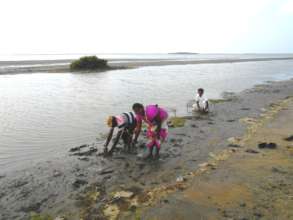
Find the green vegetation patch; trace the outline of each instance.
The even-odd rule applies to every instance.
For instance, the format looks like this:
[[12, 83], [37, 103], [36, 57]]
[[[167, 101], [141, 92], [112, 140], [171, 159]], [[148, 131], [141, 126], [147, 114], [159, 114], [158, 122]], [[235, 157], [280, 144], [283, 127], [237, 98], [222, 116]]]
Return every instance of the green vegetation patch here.
[[169, 127], [175, 127], [173, 128], [180, 127], [184, 127], [186, 120], [185, 118], [179, 117], [171, 117], [168, 122]]
[[109, 68], [108, 63], [107, 65], [107, 60], [101, 59], [100, 59], [96, 56], [84, 56], [86, 57], [81, 57], [80, 59], [73, 61], [70, 65], [70, 69], [73, 71], [87, 71], [100, 70]]
[[31, 213], [31, 217], [30, 220], [54, 220], [52, 219], [54, 218], [49, 215], [45, 214], [43, 215], [35, 213]]
[[209, 99], [209, 102], [213, 104], [223, 103], [224, 102], [230, 101], [232, 100], [226, 99]]

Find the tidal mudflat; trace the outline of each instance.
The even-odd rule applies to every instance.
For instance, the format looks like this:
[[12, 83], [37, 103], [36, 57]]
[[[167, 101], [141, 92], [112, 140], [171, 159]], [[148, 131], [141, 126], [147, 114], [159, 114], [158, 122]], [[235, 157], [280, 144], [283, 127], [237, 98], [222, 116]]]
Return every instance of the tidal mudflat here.
[[[216, 103], [210, 115], [195, 115], [187, 117], [184, 127], [170, 128], [170, 137], [168, 141], [163, 147], [160, 161], [142, 161], [141, 156], [145, 153], [144, 138], [141, 139], [136, 151], [131, 154], [125, 154], [122, 150], [118, 150], [112, 158], [105, 158], [101, 156], [101, 144], [93, 143], [73, 149], [68, 148], [68, 154], [63, 156], [39, 163], [34, 167], [7, 173], [1, 173], [0, 184], [0, 197], [1, 219], [30, 219], [32, 215], [40, 214], [43, 216], [48, 215], [53, 218], [62, 216], [69, 219], [112, 219], [133, 216], [149, 218], [146, 216], [163, 216], [159, 219], [169, 219], [170, 215], [165, 215], [163, 211], [169, 212], [169, 207], [181, 207], [189, 217], [194, 215], [192, 210], [201, 216], [202, 204], [208, 203], [206, 208], [213, 211], [214, 215], [223, 218], [238, 216], [271, 216], [291, 216], [290, 212], [281, 214], [277, 212], [273, 213], [266, 212], [265, 208], [268, 203], [261, 203], [262, 199], [266, 199], [267, 194], [261, 194], [252, 198], [252, 192], [249, 188], [255, 186], [256, 193], [261, 193], [262, 187], [266, 187], [274, 192], [281, 191], [281, 209], [273, 210], [284, 210], [292, 200], [291, 196], [292, 181], [289, 177], [292, 163], [288, 157], [292, 143], [280, 137], [290, 139], [290, 123], [292, 106], [293, 80], [260, 85], [236, 94], [230, 94], [231, 98], [226, 101]], [[276, 143], [277, 149], [261, 149], [257, 148], [258, 141]], [[240, 209], [233, 209], [225, 199], [226, 195], [233, 201], [239, 203]], [[201, 203], [192, 205], [179, 198], [187, 193], [189, 202], [199, 199]], [[266, 175], [279, 176], [276, 180], [269, 178], [265, 186], [260, 185]], [[206, 171], [203, 176], [188, 178], [200, 170]], [[197, 183], [204, 192], [213, 192], [213, 195], [199, 193], [196, 189]], [[163, 209], [155, 209], [162, 203], [166, 204]], [[247, 183], [243, 185], [236, 185], [240, 180]], [[267, 157], [276, 162], [272, 165]], [[276, 121], [269, 124], [276, 116]], [[207, 177], [207, 182], [200, 182]], [[257, 173], [254, 178], [252, 171]], [[155, 208], [145, 209], [146, 206]], [[221, 161], [220, 165], [214, 161]], [[244, 201], [238, 200], [240, 196]], [[183, 214], [178, 212], [175, 216]], [[177, 198], [173, 200], [169, 196]]]

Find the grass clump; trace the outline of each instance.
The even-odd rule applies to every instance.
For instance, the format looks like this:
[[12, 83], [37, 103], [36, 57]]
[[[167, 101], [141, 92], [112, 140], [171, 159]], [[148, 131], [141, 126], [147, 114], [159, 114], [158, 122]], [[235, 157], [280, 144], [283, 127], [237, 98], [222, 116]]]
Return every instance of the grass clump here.
[[168, 126], [171, 127], [175, 128], [178, 127], [184, 127], [186, 120], [185, 118], [179, 117], [171, 117], [168, 122]]
[[216, 104], [226, 102], [231, 100], [225, 99], [209, 99], [209, 102], [212, 104]]
[[90, 71], [104, 69], [110, 68], [109, 67], [107, 63], [107, 60], [101, 59], [96, 56], [84, 56], [86, 57], [81, 57], [80, 59], [73, 61], [70, 65], [70, 70], [75, 71]]

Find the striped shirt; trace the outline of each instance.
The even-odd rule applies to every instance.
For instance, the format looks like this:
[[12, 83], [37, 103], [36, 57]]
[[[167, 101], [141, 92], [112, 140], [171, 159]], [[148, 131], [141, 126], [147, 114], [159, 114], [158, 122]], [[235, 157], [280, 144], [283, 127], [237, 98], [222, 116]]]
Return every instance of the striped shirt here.
[[136, 125], [136, 118], [134, 113], [132, 112], [124, 112], [126, 113], [122, 113], [122, 115], [116, 116], [118, 127], [120, 129], [135, 127]]

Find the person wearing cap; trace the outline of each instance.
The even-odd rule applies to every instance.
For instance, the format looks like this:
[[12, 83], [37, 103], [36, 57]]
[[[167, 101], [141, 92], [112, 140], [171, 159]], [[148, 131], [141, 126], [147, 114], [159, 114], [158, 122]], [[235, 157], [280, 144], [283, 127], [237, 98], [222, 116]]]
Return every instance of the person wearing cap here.
[[[120, 114], [122, 115], [114, 116], [109, 116], [107, 120], [107, 124], [110, 128], [107, 139], [104, 145], [104, 153], [110, 155], [113, 153], [121, 137], [123, 138], [124, 144], [128, 151], [130, 151], [130, 149], [132, 141], [133, 132], [136, 127], [137, 121], [134, 113], [132, 112], [127, 112], [125, 113]], [[110, 142], [112, 139], [115, 128], [117, 128], [118, 132], [113, 144], [112, 148], [108, 152], [108, 146]]]

